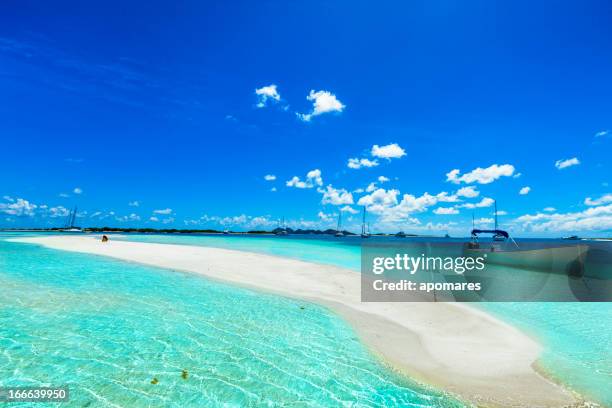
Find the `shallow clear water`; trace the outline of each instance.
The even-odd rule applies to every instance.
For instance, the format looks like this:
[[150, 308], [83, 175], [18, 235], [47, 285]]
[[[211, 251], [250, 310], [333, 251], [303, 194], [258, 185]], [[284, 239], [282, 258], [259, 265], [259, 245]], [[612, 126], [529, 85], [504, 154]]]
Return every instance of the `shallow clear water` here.
[[[516, 302], [512, 303], [480, 303], [476, 306], [492, 313], [526, 331], [545, 345], [545, 351], [538, 363], [556, 380], [575, 391], [606, 406], [612, 407], [612, 336], [612, 303], [531, 303]], [[137, 241], [222, 247], [286, 256], [316, 262], [330, 264], [360, 270], [360, 238], [308, 237], [295, 236], [289, 237], [213, 236], [155, 235], [130, 235], [123, 238]]]
[[[70, 384], [72, 406], [203, 406], [309, 406], [417, 406], [442, 407], [461, 406], [459, 402], [436, 391], [417, 385], [385, 368], [365, 350], [349, 326], [323, 308], [310, 304], [223, 285], [192, 275], [126, 263], [101, 257], [51, 250], [34, 245], [5, 242], [0, 239], [0, 386], [49, 385]], [[187, 379], [182, 378], [182, 370], [187, 370]]]

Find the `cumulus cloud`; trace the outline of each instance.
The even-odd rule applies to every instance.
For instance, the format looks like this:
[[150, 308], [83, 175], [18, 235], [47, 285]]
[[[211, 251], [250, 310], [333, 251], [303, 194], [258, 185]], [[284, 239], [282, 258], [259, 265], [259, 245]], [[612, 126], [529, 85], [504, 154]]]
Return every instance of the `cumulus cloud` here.
[[595, 137], [601, 137], [605, 136], [609, 134], [609, 130], [603, 130], [595, 133]]
[[332, 185], [328, 185], [325, 189], [319, 189], [318, 191], [323, 194], [321, 203], [326, 204], [339, 205], [352, 204], [354, 203], [352, 194], [345, 189], [335, 189]]
[[324, 222], [328, 222], [332, 220], [333, 219], [331, 214], [328, 214], [321, 211], [319, 211], [317, 215], [320, 220]]
[[82, 194], [83, 190], [81, 188], [77, 187], [76, 186], [73, 190], [73, 193], [78, 195], [81, 194]]
[[474, 186], [467, 186], [459, 189], [456, 193], [457, 196], [468, 198], [473, 198], [477, 197], [480, 193]]
[[555, 163], [555, 167], [560, 170], [573, 166], [578, 165], [580, 164], [580, 160], [575, 157], [573, 157], [573, 158], [561, 160], [557, 160]]
[[530, 192], [531, 188], [528, 186], [524, 186], [526, 187], [522, 187], [519, 192], [520, 195], [526, 195]]
[[612, 194], [606, 194], [597, 199], [592, 199], [591, 197], [587, 197], [584, 202], [585, 205], [590, 206], [596, 206], [609, 203], [612, 203]]
[[279, 102], [281, 98], [277, 90], [277, 85], [272, 84], [270, 85], [261, 87], [255, 90], [255, 94], [257, 95], [258, 99], [257, 107], [262, 108], [266, 106], [269, 101], [275, 102]]
[[552, 207], [546, 207], [542, 210], [548, 212], [552, 212], [556, 211], [556, 208]]
[[604, 206], [591, 207], [583, 211], [567, 213], [537, 213], [533, 215], [527, 214], [517, 218], [515, 222], [522, 223], [524, 228], [536, 232], [540, 232], [551, 231], [555, 232], [580, 231], [603, 231], [612, 229], [612, 203]]
[[486, 225], [495, 223], [493, 218], [479, 218], [481, 219], [477, 219], [474, 221], [476, 225]]
[[493, 205], [495, 201], [491, 198], [485, 197], [483, 197], [481, 201], [477, 203], [466, 203], [461, 205], [461, 207], [470, 209], [479, 208], [489, 207]]
[[400, 158], [406, 155], [405, 150], [396, 143], [392, 143], [384, 146], [374, 145], [371, 150], [371, 155], [378, 158], [390, 159], [395, 158]]
[[450, 195], [445, 191], [441, 192], [436, 195], [436, 199], [440, 202], [456, 202], [460, 201], [457, 195], [456, 194]]
[[347, 212], [351, 214], [357, 214], [358, 212], [358, 211], [347, 205], [341, 208], [342, 213], [343, 212]]
[[371, 213], [378, 214], [382, 222], [396, 222], [403, 221], [418, 222], [418, 220], [409, 217], [411, 214], [425, 211], [430, 207], [436, 204], [438, 200], [435, 196], [425, 193], [421, 196], [417, 197], [410, 194], [404, 194], [398, 203], [399, 191], [394, 189], [388, 190], [380, 188], [368, 195], [361, 197], [357, 205], [366, 206]]
[[384, 176], [379, 176], [378, 179], [379, 182], [382, 183], [390, 181], [390, 179]]
[[153, 211], [154, 214], [167, 215], [171, 214], [172, 213], [172, 209], [170, 208], [166, 208], [164, 209], [157, 209]]
[[347, 166], [350, 168], [355, 169], [359, 169], [363, 167], [374, 167], [379, 165], [378, 161], [376, 160], [370, 160], [366, 158], [349, 158], [348, 161]]
[[19, 216], [34, 216], [36, 210], [38, 206], [22, 198], [18, 198], [11, 201], [9, 199], [9, 203], [0, 203], [0, 212], [4, 213], [8, 215]]
[[139, 207], [140, 203], [139, 201], [135, 200], [130, 202], [129, 201], [128, 205], [134, 207]]
[[489, 184], [500, 178], [505, 176], [507, 177], [513, 175], [515, 170], [514, 166], [507, 164], [500, 165], [494, 164], [486, 168], [479, 167], [471, 171], [460, 176], [460, 169], [454, 169], [447, 173], [447, 181], [457, 184], [463, 182], [467, 184], [471, 184], [475, 182], [481, 184]]
[[149, 219], [149, 221], [156, 222], [160, 221], [159, 220], [159, 218], [155, 216], [151, 216]]
[[271, 174], [268, 174], [264, 176], [264, 180], [268, 181], [272, 181], [276, 180], [277, 177], [276, 176]]
[[322, 186], [323, 182], [321, 174], [322, 174], [319, 169], [315, 169], [308, 172], [304, 181], [303, 181], [297, 176], [295, 176], [291, 179], [286, 182], [286, 187], [305, 188], [312, 188], [316, 185], [317, 186]]
[[453, 207], [438, 207], [432, 212], [438, 215], [450, 215], [459, 214], [459, 210]]
[[341, 113], [346, 106], [340, 102], [334, 94], [328, 91], [323, 90], [317, 91], [311, 90], [306, 100], [313, 102], [313, 107], [310, 113], [304, 114], [297, 113], [298, 118], [308, 123], [314, 117], [322, 114], [336, 112]]

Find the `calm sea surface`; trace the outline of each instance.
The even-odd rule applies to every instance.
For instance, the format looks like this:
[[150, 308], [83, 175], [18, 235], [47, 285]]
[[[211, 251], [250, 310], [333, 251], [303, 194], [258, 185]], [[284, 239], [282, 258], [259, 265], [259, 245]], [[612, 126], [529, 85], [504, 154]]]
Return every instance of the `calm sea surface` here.
[[[546, 349], [539, 362], [540, 366], [556, 380], [573, 390], [606, 406], [612, 407], [612, 303], [551, 303], [502, 302], [498, 303], [479, 303], [475, 305], [522, 329], [543, 343]], [[243, 250], [289, 257], [315, 262], [331, 264], [356, 270], [360, 270], [360, 237], [344, 237], [346, 238], [295, 236], [284, 237], [266, 236], [239, 236], [217, 235], [187, 236], [178, 235], [130, 235], [123, 238], [136, 241], [209, 246]], [[402, 243], [408, 240], [419, 241], [420, 238], [398, 239]], [[383, 238], [389, 240], [397, 240], [397, 238]]]
[[[70, 385], [71, 406], [87, 407], [213, 406], [276, 406], [309, 407], [357, 406], [455, 407], [463, 404], [448, 396], [410, 381], [386, 368], [365, 349], [349, 326], [325, 309], [315, 305], [220, 284], [192, 275], [132, 264], [96, 256], [50, 250], [36, 245], [12, 243], [4, 240], [19, 234], [0, 234], [0, 386]], [[318, 260], [349, 266], [359, 253], [340, 245], [287, 241], [283, 249], [266, 241], [220, 240], [218, 244], [253, 250], [252, 246], [281, 255], [309, 256], [318, 252]], [[210, 244], [215, 238], [178, 238], [177, 243]], [[147, 237], [136, 239], [172, 242], [173, 237]]]

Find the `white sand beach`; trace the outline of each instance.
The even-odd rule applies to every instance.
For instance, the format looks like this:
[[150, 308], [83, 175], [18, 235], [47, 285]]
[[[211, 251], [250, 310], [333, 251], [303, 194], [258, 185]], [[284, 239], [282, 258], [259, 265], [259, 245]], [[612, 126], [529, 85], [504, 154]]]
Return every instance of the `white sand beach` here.
[[365, 344], [391, 366], [415, 379], [453, 393], [480, 406], [498, 406], [561, 407], [576, 403], [576, 398], [569, 392], [545, 378], [536, 371], [535, 364], [542, 347], [527, 335], [507, 324], [468, 306], [454, 303], [361, 303], [360, 298], [360, 275], [352, 270], [266, 255], [216, 248], [120, 241], [112, 240], [103, 244], [97, 236], [74, 235], [18, 238], [11, 241], [40, 244], [55, 249], [101, 255], [137, 263], [200, 274], [208, 278], [258, 290], [309, 301], [326, 306], [351, 324]]

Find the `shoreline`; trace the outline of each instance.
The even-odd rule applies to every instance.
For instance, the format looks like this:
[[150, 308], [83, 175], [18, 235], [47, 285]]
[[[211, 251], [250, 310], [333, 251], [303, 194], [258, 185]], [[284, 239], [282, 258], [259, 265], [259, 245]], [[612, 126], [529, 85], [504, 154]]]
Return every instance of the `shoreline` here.
[[360, 298], [360, 277], [358, 272], [331, 266], [249, 252], [209, 247], [117, 241], [102, 244], [95, 236], [57, 236], [14, 238], [9, 241], [38, 244], [54, 249], [98, 255], [168, 269], [196, 273], [216, 281], [321, 304], [347, 321], [370, 350], [394, 369], [416, 380], [448, 392], [475, 404], [487, 406], [527, 406], [560, 407], [574, 404], [578, 401], [573, 394], [540, 374], [535, 365], [542, 349], [538, 343], [517, 329], [481, 311], [457, 303], [361, 303]]

